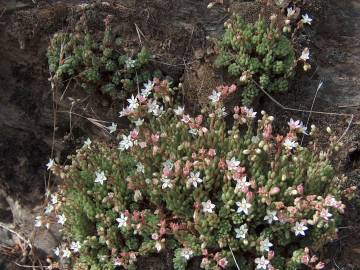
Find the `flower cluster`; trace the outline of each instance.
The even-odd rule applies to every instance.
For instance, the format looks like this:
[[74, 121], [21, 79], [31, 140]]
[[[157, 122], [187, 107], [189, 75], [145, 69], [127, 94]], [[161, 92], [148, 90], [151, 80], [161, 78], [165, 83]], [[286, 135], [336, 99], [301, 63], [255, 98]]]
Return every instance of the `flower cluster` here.
[[90, 30], [87, 23], [91, 14], [91, 7], [90, 6], [83, 10], [83, 15], [77, 23], [74, 32], [58, 32], [52, 37], [47, 53], [50, 71], [56, 81], [72, 78], [79, 83], [82, 88], [88, 91], [92, 91], [99, 90], [115, 98], [123, 99], [127, 97], [130, 92], [136, 88], [137, 84], [147, 81], [150, 77], [150, 73], [144, 69], [150, 57], [147, 51], [143, 48], [136, 54], [127, 49], [125, 43], [118, 34], [112, 31], [111, 15], [107, 16], [104, 21], [105, 25], [105, 30], [99, 33], [95, 33]]
[[[209, 270], [224, 269], [238, 263], [242, 269], [299, 269], [301, 264], [314, 269], [321, 269], [324, 265], [311, 253], [319, 249], [336, 235], [336, 223], [344, 208], [339, 181], [328, 159], [338, 144], [333, 140], [332, 147], [321, 153], [314, 144], [303, 148], [298, 142], [298, 136], [308, 132], [301, 121], [289, 120], [289, 132], [284, 135], [273, 134], [273, 118], [264, 112], [258, 114], [248, 107], [236, 107], [227, 112], [221, 101], [236, 90], [235, 86], [221, 86], [210, 95], [210, 106], [194, 117], [187, 114], [184, 107], [173, 105], [172, 94], [177, 88], [171, 88], [167, 82], [156, 79], [147, 83], [139, 94], [128, 99], [128, 106], [120, 113], [121, 117], [127, 116], [131, 121], [132, 128], [119, 134], [119, 145], [96, 142], [83, 146], [70, 160], [70, 164], [63, 166], [51, 163], [49, 169], [64, 179], [56, 200], [62, 203], [57, 213], [64, 228], [66, 243], [58, 253], [68, 259], [75, 269], [113, 269], [117, 266], [122, 266], [126, 269], [135, 269], [137, 257], [169, 249], [174, 251], [174, 267], [178, 270], [186, 269], [188, 261], [195, 257], [201, 257], [201, 268]], [[224, 112], [232, 114], [232, 128], [225, 124]], [[308, 134], [313, 135], [316, 129], [312, 127]]]
[[218, 44], [218, 57], [215, 63], [217, 67], [226, 67], [229, 75], [237, 79], [238, 85], [242, 87], [243, 105], [250, 105], [259, 92], [256, 83], [268, 91], [273, 93], [287, 91], [289, 84], [289, 80], [293, 77], [295, 62], [295, 55], [292, 43], [277, 27], [273, 19], [269, 26], [264, 20], [260, 19], [254, 24], [246, 24], [240, 16], [233, 16], [229, 21], [225, 23], [226, 29], [224, 35]]

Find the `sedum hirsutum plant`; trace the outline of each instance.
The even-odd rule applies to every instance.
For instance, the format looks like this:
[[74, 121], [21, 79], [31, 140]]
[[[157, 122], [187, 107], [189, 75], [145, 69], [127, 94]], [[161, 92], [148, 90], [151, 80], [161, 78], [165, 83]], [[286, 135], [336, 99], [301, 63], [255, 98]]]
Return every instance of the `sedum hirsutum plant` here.
[[255, 24], [245, 23], [240, 16], [234, 15], [230, 20], [225, 23], [225, 32], [222, 38], [218, 42], [218, 56], [215, 62], [215, 66], [225, 68], [228, 74], [232, 77], [236, 79], [237, 83], [241, 88], [242, 102], [245, 106], [252, 103], [255, 97], [259, 95], [259, 85], [267, 91], [271, 93], [277, 93], [287, 91], [289, 86], [289, 80], [293, 77], [296, 59], [294, 50], [291, 41], [275, 25], [273, 20], [269, 25], [261, 18]]
[[[114, 269], [118, 266], [128, 269], [136, 269], [137, 258], [166, 250], [173, 251], [174, 269], [185, 270], [191, 258], [200, 257], [202, 269], [212, 270], [229, 268], [237, 263], [241, 269], [299, 269], [301, 264], [309, 269], [321, 269], [325, 265], [313, 254], [336, 236], [338, 219], [344, 208], [341, 197], [350, 194], [351, 190], [340, 191], [341, 178], [337, 178], [329, 160], [330, 156], [340, 145], [335, 136], [330, 135], [330, 147], [325, 151], [319, 151], [315, 142], [306, 147], [301, 146], [297, 139], [307, 132], [301, 121], [289, 120], [289, 132], [283, 135], [273, 134], [273, 117], [263, 112], [259, 115], [251, 109], [237, 106], [228, 112], [222, 105], [226, 96], [236, 91], [236, 86], [219, 86], [210, 97], [210, 106], [194, 117], [187, 114], [183, 107], [175, 105], [172, 96], [176, 90], [165, 81], [155, 79], [146, 83], [139, 94], [128, 99], [129, 105], [120, 112], [120, 117], [128, 117], [131, 121], [131, 128], [118, 133], [118, 144], [87, 141], [69, 160], [67, 165], [61, 166], [50, 161], [47, 167], [64, 180], [57, 193], [51, 195], [48, 212], [57, 215], [58, 222], [63, 225], [64, 241], [54, 252], [73, 269]], [[233, 120], [232, 126], [226, 125], [224, 117], [231, 112]], [[312, 127], [309, 135], [316, 134], [316, 128]]]
[[87, 17], [85, 12], [76, 25], [74, 32], [58, 32], [52, 37], [47, 53], [50, 72], [52, 73], [55, 81], [60, 81], [72, 78], [77, 81], [82, 88], [88, 91], [92, 91], [99, 90], [115, 98], [124, 99], [140, 84], [147, 81], [150, 77], [150, 73], [144, 69], [151, 57], [144, 47], [136, 53], [127, 48], [125, 43], [120, 36], [112, 31], [111, 16], [107, 16], [104, 21], [105, 25], [104, 31], [96, 33], [90, 30], [86, 23]]

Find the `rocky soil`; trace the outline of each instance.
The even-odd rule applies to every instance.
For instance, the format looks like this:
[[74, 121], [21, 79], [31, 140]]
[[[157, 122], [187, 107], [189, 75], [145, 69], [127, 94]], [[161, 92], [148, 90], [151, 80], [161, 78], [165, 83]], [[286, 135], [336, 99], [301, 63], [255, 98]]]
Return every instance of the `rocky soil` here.
[[[51, 89], [46, 57], [46, 49], [51, 35], [70, 24], [76, 13], [77, 5], [84, 1], [54, 1], [0, 0], [0, 214], [0, 269], [10, 269], [15, 267], [13, 263], [29, 264], [35, 255], [30, 254], [25, 260], [17, 242], [19, 237], [13, 232], [18, 232], [26, 238], [34, 241], [38, 256], [45, 258], [57, 244], [59, 237], [57, 228], [53, 226], [50, 232], [33, 230], [34, 219], [42, 206], [46, 184], [49, 180], [45, 165], [52, 153], [61, 161], [88, 137], [107, 138], [105, 134], [84, 118], [69, 117], [69, 108], [87, 117], [111, 121], [116, 119], [119, 105], [99, 96], [91, 97], [70, 87], [66, 93], [56, 89]], [[313, 110], [348, 114], [343, 116], [312, 113], [309, 121], [321, 127], [329, 125], [343, 138], [345, 145], [334, 161], [340, 171], [349, 177], [349, 181], [358, 185], [360, 178], [360, 60], [360, 0], [328, 0], [321, 10], [309, 10], [315, 17], [313, 25], [301, 37], [301, 42], [311, 48], [313, 63], [312, 71], [298, 80], [288, 94], [274, 97], [287, 107], [308, 110], [313, 106]], [[189, 91], [184, 95], [189, 99], [207, 96], [206, 92], [222, 81], [221, 74], [215, 74], [208, 61], [212, 47], [209, 38], [221, 35], [223, 22], [229, 17], [228, 8], [239, 11], [251, 21], [261, 9], [252, 2], [217, 5], [212, 10], [206, 9], [208, 1], [202, 0], [122, 0], [124, 1], [108, 1], [119, 9], [116, 15], [123, 19], [120, 24], [127, 37], [135, 42], [144, 42], [157, 54], [152, 64], [179, 81], [183, 80]], [[348, 213], [340, 230], [339, 240], [331, 244], [327, 254], [334, 269], [360, 269], [360, 256], [359, 203], [356, 199], [348, 208]], [[265, 96], [259, 103], [285, 123], [289, 117], [297, 117], [307, 122], [309, 113], [285, 111]], [[149, 258], [141, 263], [141, 269], [171, 269], [171, 259], [165, 254], [160, 258]], [[191, 89], [192, 81], [201, 81], [201, 88]], [[143, 34], [141, 41], [135, 31], [135, 24]], [[324, 82], [323, 87], [315, 94], [320, 81]], [[56, 179], [50, 179], [52, 184], [56, 184]], [[351, 126], [347, 131], [350, 118]]]

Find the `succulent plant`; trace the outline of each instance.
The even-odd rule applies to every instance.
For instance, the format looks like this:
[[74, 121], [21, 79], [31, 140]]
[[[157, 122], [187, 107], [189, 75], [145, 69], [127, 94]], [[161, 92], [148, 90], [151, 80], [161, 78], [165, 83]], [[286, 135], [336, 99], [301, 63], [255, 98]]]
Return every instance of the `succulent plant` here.
[[222, 38], [218, 43], [218, 56], [215, 62], [215, 66], [226, 68], [229, 75], [235, 79], [242, 92], [242, 103], [249, 106], [253, 101], [255, 97], [259, 95], [259, 86], [271, 93], [277, 93], [287, 91], [289, 86], [289, 82], [293, 75], [296, 58], [292, 43], [281, 31], [277, 29], [273, 23], [268, 24], [261, 18], [255, 24], [247, 23], [239, 16], [234, 15], [229, 21], [225, 23], [226, 29]]
[[[49, 161], [48, 168], [63, 179], [53, 204], [60, 223], [64, 225], [64, 242], [57, 252], [75, 269], [113, 269], [117, 266], [135, 270], [137, 257], [169, 249], [174, 252], [174, 267], [178, 270], [186, 269], [188, 261], [195, 257], [201, 257], [201, 269], [223, 269], [235, 264], [232, 252], [242, 269], [298, 269], [302, 263], [312, 269], [321, 269], [324, 265], [311, 253], [320, 249], [336, 235], [336, 225], [345, 206], [341, 201], [343, 195], [349, 195], [352, 191], [339, 188], [341, 182], [330, 163], [330, 155], [342, 145], [330, 134], [330, 148], [320, 152], [315, 143], [302, 147], [296, 140], [306, 132], [306, 128], [300, 121], [290, 120], [288, 132], [284, 135], [273, 134], [272, 127], [274, 118], [263, 112], [259, 115], [251, 109], [237, 106], [232, 109], [233, 125], [227, 128], [224, 118], [229, 112], [223, 106], [223, 99], [236, 90], [236, 86], [219, 86], [210, 97], [210, 106], [194, 117], [187, 114], [182, 106], [176, 106], [172, 97], [177, 88], [172, 88], [167, 82], [156, 79], [147, 83], [139, 94], [128, 99], [129, 105], [120, 113], [121, 117], [128, 117], [132, 124], [131, 130], [123, 130], [118, 135], [119, 145], [87, 141], [68, 161], [64, 167]], [[314, 137], [317, 128], [312, 127], [309, 134]]]

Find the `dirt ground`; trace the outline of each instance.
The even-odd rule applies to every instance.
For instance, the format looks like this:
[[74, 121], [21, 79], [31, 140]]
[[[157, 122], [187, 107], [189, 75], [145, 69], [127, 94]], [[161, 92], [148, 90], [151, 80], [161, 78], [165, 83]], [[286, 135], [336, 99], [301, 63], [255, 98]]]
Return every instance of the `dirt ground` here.
[[[52, 151], [61, 160], [88, 137], [107, 139], [107, 135], [88, 121], [81, 118], [71, 117], [58, 111], [70, 111], [71, 101], [68, 96], [79, 100], [71, 110], [85, 116], [110, 121], [116, 120], [120, 105], [100, 96], [89, 96], [70, 86], [62, 100], [62, 90], [51, 91], [46, 56], [46, 49], [51, 35], [58, 30], [68, 27], [77, 13], [76, 4], [83, 1], [34, 1], [0, 1], [0, 213], [0, 222], [27, 236], [32, 235], [34, 217], [41, 206], [47, 177], [45, 166]], [[298, 79], [288, 93], [273, 97], [286, 107], [297, 109], [348, 114], [343, 116], [312, 113], [296, 112], [282, 109], [266, 96], [258, 104], [277, 118], [279, 122], [286, 123], [291, 116], [316, 125], [323, 131], [328, 125], [344, 140], [344, 146], [334, 160], [334, 165], [349, 178], [348, 182], [359, 186], [360, 172], [360, 0], [328, 0], [321, 9], [312, 8], [309, 13], [315, 17], [313, 25], [300, 36], [301, 44], [311, 47], [312, 71]], [[209, 68], [208, 56], [211, 52], [211, 38], [221, 35], [224, 21], [230, 16], [226, 9], [232, 6], [226, 1], [225, 5], [218, 5], [210, 10], [206, 8], [209, 1], [201, 0], [142, 0], [108, 1], [117, 8], [118, 25], [129, 40], [136, 44], [143, 42], [156, 54], [152, 64], [154, 68], [158, 68], [190, 88], [191, 81], [204, 81], [200, 89], [191, 89], [185, 96], [189, 105], [194, 104], [191, 98], [198, 98], [222, 81], [222, 76]], [[360, 269], [360, 199], [355, 199], [348, 207], [348, 211], [340, 228], [339, 239], [330, 244], [324, 252], [329, 259], [329, 269]], [[18, 251], [5, 249], [15, 243], [11, 233], [0, 231], [0, 269], [8, 269], [18, 257]], [[38, 248], [45, 256], [56, 244], [59, 237], [55, 228], [50, 235], [39, 231], [35, 236]], [[144, 259], [139, 269], [171, 269], [171, 258], [164, 254], [161, 258], [157, 257]], [[246, 3], [242, 12], [251, 19], [258, 9], [250, 3]], [[105, 14], [113, 9], [103, 7], [98, 14]], [[323, 87], [316, 93], [320, 80], [324, 82]], [[141, 30], [142, 35], [136, 34], [135, 27]], [[324, 147], [327, 142], [322, 131]], [[54, 119], [54, 107], [58, 112]], [[348, 129], [350, 118], [352, 126]], [[195, 261], [193, 269], [197, 269]]]

